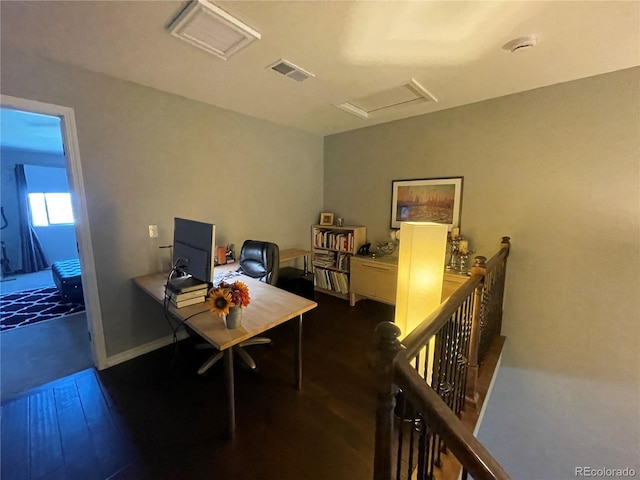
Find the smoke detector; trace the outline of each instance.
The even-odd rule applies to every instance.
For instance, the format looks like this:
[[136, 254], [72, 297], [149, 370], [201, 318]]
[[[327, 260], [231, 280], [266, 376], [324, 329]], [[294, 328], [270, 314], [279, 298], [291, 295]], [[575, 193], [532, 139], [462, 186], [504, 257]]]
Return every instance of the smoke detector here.
[[171, 34], [222, 59], [226, 60], [255, 41], [261, 39], [261, 34], [220, 8], [206, 0], [190, 0], [169, 24], [167, 28]]
[[532, 48], [536, 46], [539, 38], [535, 35], [530, 35], [523, 37], [517, 38], [506, 43], [502, 48], [511, 52], [512, 53]]
[[283, 75], [296, 81], [301, 82], [311, 77], [315, 77], [315, 75], [303, 69], [284, 59], [281, 59], [266, 67], [264, 67], [271, 70], [278, 74]]

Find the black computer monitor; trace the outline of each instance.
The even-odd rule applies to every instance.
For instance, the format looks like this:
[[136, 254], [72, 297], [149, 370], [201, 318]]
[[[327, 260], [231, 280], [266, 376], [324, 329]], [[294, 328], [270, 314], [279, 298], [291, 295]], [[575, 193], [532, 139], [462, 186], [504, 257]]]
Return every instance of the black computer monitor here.
[[175, 217], [174, 223], [173, 264], [175, 269], [194, 278], [203, 282], [213, 283], [214, 275], [215, 243], [215, 224]]

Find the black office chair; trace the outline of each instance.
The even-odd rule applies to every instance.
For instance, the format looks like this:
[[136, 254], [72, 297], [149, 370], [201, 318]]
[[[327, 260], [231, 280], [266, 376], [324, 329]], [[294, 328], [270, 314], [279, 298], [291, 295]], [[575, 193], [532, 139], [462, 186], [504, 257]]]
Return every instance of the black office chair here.
[[[279, 265], [279, 248], [277, 244], [269, 242], [250, 240], [246, 240], [241, 249], [239, 260], [239, 267], [238, 271], [246, 275], [271, 285], [275, 285], [278, 279]], [[259, 344], [272, 344], [271, 339], [264, 337], [255, 337], [240, 343], [234, 347], [234, 352], [238, 354], [253, 371], [257, 368], [254, 359], [244, 350], [244, 347]], [[204, 363], [197, 372], [202, 375], [223, 356], [223, 352], [217, 352]], [[211, 345], [205, 344], [203, 345], [198, 345], [197, 348], [213, 348]]]

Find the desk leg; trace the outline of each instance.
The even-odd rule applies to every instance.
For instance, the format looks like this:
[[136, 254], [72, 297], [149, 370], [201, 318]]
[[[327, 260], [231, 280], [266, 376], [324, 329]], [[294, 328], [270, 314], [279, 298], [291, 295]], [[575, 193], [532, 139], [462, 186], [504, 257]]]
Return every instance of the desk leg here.
[[297, 322], [296, 323], [296, 328], [297, 338], [295, 354], [295, 384], [297, 389], [301, 389], [302, 385], [302, 314], [300, 314]]
[[231, 439], [235, 438], [235, 405], [234, 382], [234, 370], [233, 347], [224, 350], [225, 375], [226, 379], [228, 410], [228, 434]]

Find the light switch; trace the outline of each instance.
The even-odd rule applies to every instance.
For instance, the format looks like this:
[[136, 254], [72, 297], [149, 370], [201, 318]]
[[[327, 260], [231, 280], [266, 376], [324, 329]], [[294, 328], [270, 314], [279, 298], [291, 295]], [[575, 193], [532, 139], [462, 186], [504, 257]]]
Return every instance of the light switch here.
[[148, 230], [149, 228], [149, 237], [152, 238], [157, 238], [158, 236], [158, 226], [156, 225], [149, 225]]

